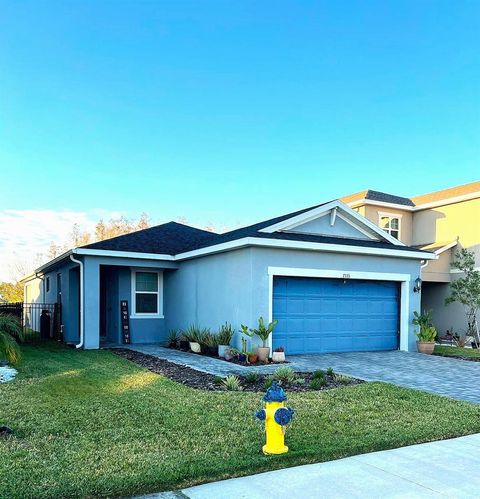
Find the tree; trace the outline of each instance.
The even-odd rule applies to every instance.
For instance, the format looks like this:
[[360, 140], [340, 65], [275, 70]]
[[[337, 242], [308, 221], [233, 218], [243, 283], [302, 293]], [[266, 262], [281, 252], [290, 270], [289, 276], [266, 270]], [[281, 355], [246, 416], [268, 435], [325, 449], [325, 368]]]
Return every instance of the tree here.
[[475, 338], [477, 343], [480, 343], [480, 337], [477, 318], [478, 312], [480, 308], [480, 271], [475, 270], [475, 257], [474, 253], [466, 249], [462, 249], [454, 254], [454, 258], [451, 264], [452, 268], [461, 271], [463, 275], [450, 283], [450, 294], [445, 301], [446, 305], [455, 302], [461, 303], [464, 307], [467, 320], [467, 335]]
[[23, 302], [23, 284], [19, 282], [12, 283], [10, 282], [0, 282], [0, 297], [8, 302]]
[[86, 231], [82, 231], [77, 223], [76, 222], [73, 226], [71, 236], [71, 241], [73, 245], [73, 247], [77, 247], [85, 245], [90, 243], [91, 239], [91, 235], [90, 233]]

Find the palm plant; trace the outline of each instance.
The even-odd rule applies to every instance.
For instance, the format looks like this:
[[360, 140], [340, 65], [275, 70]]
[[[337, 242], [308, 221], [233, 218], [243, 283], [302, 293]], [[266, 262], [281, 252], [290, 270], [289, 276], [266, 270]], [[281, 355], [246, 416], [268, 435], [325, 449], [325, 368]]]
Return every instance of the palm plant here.
[[17, 363], [20, 359], [21, 355], [18, 343], [23, 341], [23, 332], [20, 324], [17, 318], [11, 315], [0, 314], [0, 357], [4, 356], [6, 360], [11, 363]]
[[279, 320], [274, 320], [267, 325], [265, 323], [263, 317], [260, 317], [258, 321], [258, 328], [249, 328], [243, 325], [241, 327], [243, 333], [249, 336], [256, 335], [261, 339], [263, 343], [263, 347], [266, 347], [266, 343], [270, 335], [277, 324]]

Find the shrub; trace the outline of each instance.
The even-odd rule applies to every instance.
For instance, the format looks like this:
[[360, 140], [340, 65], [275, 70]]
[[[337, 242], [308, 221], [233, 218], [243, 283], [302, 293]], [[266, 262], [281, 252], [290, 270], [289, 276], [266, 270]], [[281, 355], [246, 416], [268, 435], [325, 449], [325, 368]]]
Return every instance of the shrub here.
[[200, 342], [209, 347], [214, 347], [218, 345], [218, 337], [215, 333], [211, 333], [209, 329], [206, 328], [202, 330], [201, 336], [201, 340]]
[[348, 376], [340, 374], [335, 374], [335, 381], [341, 384], [348, 384], [351, 382], [352, 378]]
[[252, 373], [247, 373], [247, 375], [245, 377], [245, 381], [250, 384], [256, 383], [259, 379], [259, 374], [254, 372], [250, 372]]
[[325, 379], [323, 378], [314, 378], [310, 383], [310, 385], [309, 386], [311, 390], [319, 390], [323, 387], [327, 385], [327, 383]]
[[230, 375], [223, 379], [222, 382], [224, 386], [227, 391], [237, 391], [241, 390], [240, 381], [238, 377], [234, 375]]
[[177, 346], [179, 339], [179, 337], [178, 330], [173, 329], [169, 331], [168, 336], [168, 345], [170, 348], [174, 348]]
[[273, 378], [271, 377], [267, 377], [264, 382], [264, 389], [266, 390], [272, 386], [273, 382]]
[[230, 343], [232, 339], [235, 332], [235, 331], [231, 325], [231, 324], [226, 323], [220, 327], [217, 337], [218, 337], [218, 344], [221, 345], [230, 345]]
[[294, 382], [295, 378], [295, 373], [292, 368], [286, 366], [278, 368], [275, 372], [274, 371], [273, 377], [282, 384], [285, 385], [289, 384]]
[[320, 380], [325, 378], [325, 372], [322, 370], [320, 369], [313, 372], [313, 378], [316, 379], [320, 379]]
[[203, 339], [203, 333], [201, 329], [197, 326], [193, 325], [191, 325], [182, 333], [185, 338], [190, 342], [202, 343]]
[[216, 385], [221, 385], [223, 381], [223, 379], [219, 376], [215, 376], [213, 382]]
[[23, 332], [20, 323], [17, 318], [11, 315], [4, 315], [0, 314], [0, 358], [3, 357], [10, 363], [16, 363], [20, 360], [21, 356], [20, 350], [17, 342], [23, 341]]
[[305, 378], [297, 378], [294, 380], [295, 384], [302, 385], [304, 385], [306, 381]]
[[326, 374], [329, 376], [334, 376], [334, 371], [332, 367], [331, 367], [326, 370]]

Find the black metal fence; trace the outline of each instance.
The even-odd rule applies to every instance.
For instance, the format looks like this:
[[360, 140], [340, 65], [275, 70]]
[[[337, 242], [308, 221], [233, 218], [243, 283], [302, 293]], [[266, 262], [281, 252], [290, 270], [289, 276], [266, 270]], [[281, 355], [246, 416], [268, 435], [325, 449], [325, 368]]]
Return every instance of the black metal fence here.
[[63, 337], [61, 323], [61, 305], [58, 303], [25, 303], [19, 302], [17, 303], [0, 303], [0, 314], [7, 314], [12, 315], [18, 318], [22, 326], [24, 337], [26, 342], [35, 342], [52, 339], [62, 341]]

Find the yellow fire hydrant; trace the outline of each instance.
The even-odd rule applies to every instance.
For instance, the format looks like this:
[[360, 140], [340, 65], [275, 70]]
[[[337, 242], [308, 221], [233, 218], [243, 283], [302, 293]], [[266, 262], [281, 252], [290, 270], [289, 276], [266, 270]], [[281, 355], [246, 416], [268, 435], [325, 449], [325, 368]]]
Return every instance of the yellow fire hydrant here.
[[264, 454], [282, 454], [288, 452], [288, 448], [284, 442], [285, 426], [290, 423], [293, 417], [294, 410], [285, 406], [287, 397], [283, 389], [282, 389], [275, 380], [264, 396], [265, 408], [256, 412], [256, 417], [261, 421], [265, 421], [266, 443], [262, 449]]

